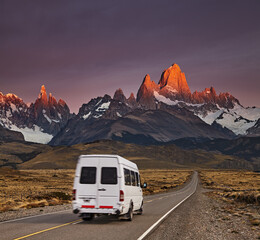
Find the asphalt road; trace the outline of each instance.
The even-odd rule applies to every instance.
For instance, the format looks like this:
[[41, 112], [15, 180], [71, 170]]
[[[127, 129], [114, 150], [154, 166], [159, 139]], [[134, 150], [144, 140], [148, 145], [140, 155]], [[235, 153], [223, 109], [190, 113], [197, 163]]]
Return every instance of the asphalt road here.
[[136, 239], [142, 240], [147, 236], [152, 234], [153, 230], [178, 206], [192, 195], [196, 190], [198, 179], [198, 175], [196, 171], [193, 175], [191, 181], [186, 186], [179, 190], [166, 193], [147, 196], [144, 199], [144, 215], [134, 215], [133, 222], [119, 220], [114, 217], [106, 216], [98, 217], [89, 222], [84, 222], [76, 215], [69, 210], [51, 214], [37, 216], [0, 223], [0, 240], [17, 239], [33, 239], [31, 240], [40, 239], [64, 240], [71, 239], [79, 240], [82, 239], [111, 239], [116, 240], [129, 239], [127, 240]]

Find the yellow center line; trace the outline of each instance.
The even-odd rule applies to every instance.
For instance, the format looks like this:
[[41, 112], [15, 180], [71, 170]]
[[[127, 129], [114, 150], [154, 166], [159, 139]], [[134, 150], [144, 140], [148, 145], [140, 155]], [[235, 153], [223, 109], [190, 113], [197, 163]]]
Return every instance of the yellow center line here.
[[151, 200], [144, 201], [144, 203], [147, 203], [152, 202], [158, 200], [164, 199], [165, 198], [169, 196], [167, 196], [165, 197], [155, 198]]
[[35, 235], [48, 231], [62, 227], [67, 225], [72, 224], [76, 222], [83, 221], [80, 219], [78, 220], [77, 220], [67, 223], [53, 227], [39, 231], [31, 234], [27, 235], [14, 239], [14, 240], [18, 240], [22, 239]]

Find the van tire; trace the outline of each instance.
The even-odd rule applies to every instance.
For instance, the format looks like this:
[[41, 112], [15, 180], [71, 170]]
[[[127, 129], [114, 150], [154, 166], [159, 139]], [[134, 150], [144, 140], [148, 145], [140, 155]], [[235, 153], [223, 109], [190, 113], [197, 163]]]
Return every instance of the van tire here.
[[136, 211], [137, 216], [138, 215], [142, 215], [143, 213], [143, 201], [140, 208], [140, 209]]
[[128, 213], [125, 215], [127, 215], [127, 219], [128, 221], [132, 221], [133, 219], [133, 205], [131, 202]]

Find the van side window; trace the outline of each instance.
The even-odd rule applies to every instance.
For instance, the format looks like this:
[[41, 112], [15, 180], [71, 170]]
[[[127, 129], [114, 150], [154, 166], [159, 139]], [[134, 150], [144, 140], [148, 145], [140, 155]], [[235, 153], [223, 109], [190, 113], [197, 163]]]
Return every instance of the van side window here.
[[82, 167], [81, 172], [80, 179], [80, 183], [83, 184], [95, 184], [96, 182], [96, 167]]
[[131, 171], [131, 180], [132, 186], [136, 186], [135, 172]]
[[137, 172], [135, 172], [136, 182], [137, 182], [137, 186], [140, 186], [139, 176]]
[[125, 185], [131, 185], [130, 172], [130, 170], [124, 168], [124, 173], [125, 181]]
[[101, 184], [117, 184], [117, 168], [113, 167], [102, 167], [101, 172]]

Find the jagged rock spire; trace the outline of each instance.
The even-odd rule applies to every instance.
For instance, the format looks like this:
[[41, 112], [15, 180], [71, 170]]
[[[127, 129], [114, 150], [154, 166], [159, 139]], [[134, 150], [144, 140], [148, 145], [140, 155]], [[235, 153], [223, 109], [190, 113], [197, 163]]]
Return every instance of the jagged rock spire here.
[[164, 71], [161, 76], [161, 78], [158, 84], [159, 84], [160, 88], [161, 89], [165, 87], [169, 87], [173, 89], [172, 90], [182, 94], [182, 93], [186, 93], [190, 94], [190, 90], [186, 80], [185, 74], [183, 72], [182, 73], [180, 68], [177, 64], [173, 64], [172, 66], [165, 70]]
[[117, 100], [124, 103], [125, 101], [126, 103], [126, 98], [121, 88], [120, 88], [116, 90], [113, 98], [115, 100]]
[[47, 104], [48, 102], [48, 100], [46, 90], [44, 85], [42, 85], [41, 88], [41, 90], [38, 98], [41, 99], [41, 100], [43, 104]]
[[149, 74], [147, 74], [144, 79], [142, 84], [139, 89], [137, 95], [137, 102], [138, 102], [143, 106], [147, 108], [155, 109], [156, 106], [154, 100], [154, 91], [158, 91], [159, 89], [158, 85], [155, 82], [151, 81]]

